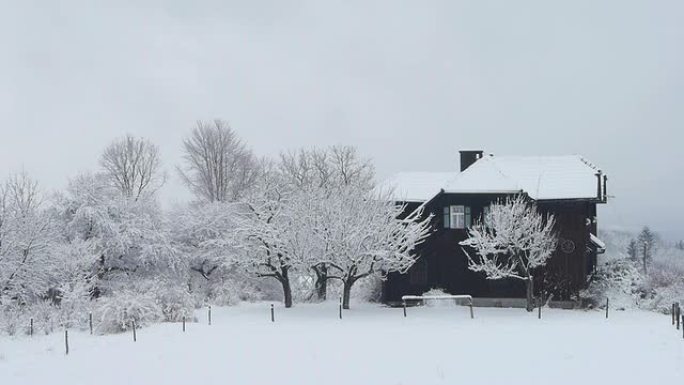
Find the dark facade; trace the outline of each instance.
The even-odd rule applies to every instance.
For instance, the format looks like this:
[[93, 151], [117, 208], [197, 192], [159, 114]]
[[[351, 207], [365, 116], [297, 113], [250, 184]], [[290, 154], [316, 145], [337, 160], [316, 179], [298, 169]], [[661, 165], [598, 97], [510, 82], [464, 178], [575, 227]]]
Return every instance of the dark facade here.
[[[419, 295], [433, 288], [440, 288], [452, 294], [469, 294], [475, 297], [525, 298], [525, 285], [523, 281], [514, 279], [498, 280], [487, 280], [483, 274], [469, 270], [467, 256], [459, 243], [467, 238], [467, 229], [445, 228], [445, 207], [456, 205], [466, 207], [471, 220], [464, 220], [466, 228], [471, 221], [480, 220], [487, 205], [510, 196], [505, 194], [448, 194], [442, 192], [424, 204], [424, 215], [433, 215], [432, 224], [433, 232], [417, 249], [418, 260], [406, 274], [390, 273], [383, 287], [383, 295], [385, 303], [399, 303], [403, 295]], [[542, 214], [554, 214], [556, 221], [556, 230], [559, 237], [558, 248], [544, 267], [535, 272], [535, 295], [543, 291], [554, 295], [554, 299], [567, 300], [586, 286], [597, 264], [597, 254], [602, 250], [592, 242], [591, 234], [596, 234], [597, 226], [596, 214], [597, 204], [605, 201], [604, 192], [598, 191], [598, 199], [559, 200], [534, 202]], [[405, 213], [414, 212], [422, 203], [406, 203]]]

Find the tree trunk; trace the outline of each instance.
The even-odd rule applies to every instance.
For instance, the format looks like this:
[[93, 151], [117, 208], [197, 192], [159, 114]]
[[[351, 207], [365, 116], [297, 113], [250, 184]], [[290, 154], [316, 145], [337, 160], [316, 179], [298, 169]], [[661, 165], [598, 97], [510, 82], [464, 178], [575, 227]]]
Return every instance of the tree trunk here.
[[321, 301], [325, 301], [327, 296], [327, 266], [318, 266], [313, 269], [316, 275], [315, 288], [315, 295], [317, 300]]
[[647, 274], [647, 262], [646, 255], [644, 255], [643, 260], [643, 266], [644, 274]]
[[283, 289], [284, 301], [285, 308], [291, 308], [293, 304], [292, 295], [292, 291], [289, 279], [289, 275], [287, 270], [285, 271], [284, 271], [282, 275], [282, 279], [280, 281], [282, 285]]
[[646, 259], [644, 256], [643, 262], [643, 266], [644, 274], [647, 274], [647, 266]]
[[327, 296], [327, 278], [323, 278], [317, 277], [317, 279], [315, 283], [315, 291], [317, 300], [321, 301], [325, 301]]
[[534, 290], [533, 277], [531, 276], [530, 275], [526, 281], [526, 291], [527, 311], [531, 313], [534, 309]]
[[355, 281], [354, 279], [350, 279], [343, 281], [343, 309], [349, 309], [349, 308], [351, 289]]

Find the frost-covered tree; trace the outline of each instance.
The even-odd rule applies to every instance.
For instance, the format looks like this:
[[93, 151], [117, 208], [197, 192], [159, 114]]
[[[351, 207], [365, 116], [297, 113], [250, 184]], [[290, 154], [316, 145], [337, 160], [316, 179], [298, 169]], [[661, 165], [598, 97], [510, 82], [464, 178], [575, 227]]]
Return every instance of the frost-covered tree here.
[[211, 301], [215, 303], [231, 303], [238, 299], [252, 299], [259, 298], [259, 288], [254, 287], [253, 281], [243, 275], [236, 260], [240, 252], [236, 247], [236, 233], [238, 229], [238, 216], [244, 211], [245, 205], [239, 203], [223, 202], [194, 202], [171, 213], [171, 227], [176, 249], [185, 257], [188, 263], [190, 279], [188, 284], [194, 295], [204, 301]]
[[[363, 191], [370, 192], [373, 186], [374, 169], [370, 160], [361, 157], [354, 146], [333, 146], [325, 149], [302, 149], [281, 154], [278, 170], [282, 177], [285, 184], [294, 190], [311, 196], [311, 199], [324, 199], [337, 193], [342, 189], [352, 186]], [[319, 300], [326, 300], [328, 273], [330, 267], [328, 263], [320, 261], [320, 257], [312, 256], [312, 262], [308, 267], [314, 274], [314, 295]], [[327, 246], [323, 245], [318, 249], [325, 250]]]
[[555, 220], [552, 215], [543, 215], [538, 212], [534, 204], [530, 203], [521, 195], [491, 205], [489, 210], [485, 213], [484, 220], [476, 223], [468, 230], [468, 238], [461, 242], [468, 257], [470, 270], [484, 273], [488, 279], [501, 279], [510, 278], [522, 280], [526, 283], [527, 310], [531, 311], [533, 307], [533, 270], [544, 265], [556, 249], [557, 245], [557, 235], [554, 230]]
[[183, 142], [184, 160], [184, 166], [177, 168], [181, 178], [198, 199], [209, 202], [222, 201], [236, 201], [244, 197], [255, 181], [259, 173], [259, 163], [251, 151], [226, 122], [219, 120], [215, 120], [211, 123], [198, 121], [191, 133]]
[[258, 187], [244, 204], [244, 212], [238, 218], [239, 225], [236, 233], [235, 244], [240, 251], [240, 256], [236, 262], [249, 273], [259, 278], [272, 278], [278, 281], [282, 286], [284, 306], [289, 308], [293, 305], [292, 286], [291, 276], [294, 271], [302, 266], [302, 260], [293, 248], [297, 217], [296, 202], [292, 199], [293, 195], [292, 191], [285, 188], [279, 175], [272, 170], [263, 174]]
[[183, 272], [185, 260], [173, 249], [168, 227], [156, 201], [153, 196], [142, 196], [130, 198], [123, 197], [108, 185], [107, 179], [97, 174], [85, 174], [71, 180], [66, 193], [58, 198], [58, 216], [62, 222], [63, 234], [66, 242], [86, 242], [93, 258], [89, 280], [91, 286], [91, 290], [94, 297], [145, 277], [167, 278]]
[[655, 250], [657, 246], [658, 240], [657, 234], [656, 234], [646, 225], [639, 234], [637, 240], [638, 246], [640, 250], [641, 258], [643, 266], [644, 273], [647, 273], [647, 265], [652, 261]]
[[146, 194], [151, 194], [158, 190], [164, 183], [165, 177], [161, 169], [161, 161], [158, 147], [149, 141], [144, 139], [127, 135], [110, 143], [101, 155], [100, 164], [107, 181], [126, 198], [137, 200]]
[[215, 273], [225, 267], [229, 266], [234, 258], [231, 256], [236, 252], [232, 250], [234, 233], [237, 229], [237, 217], [241, 205], [236, 203], [219, 202], [211, 203], [193, 203], [172, 213], [172, 224], [173, 237], [189, 260], [190, 271], [207, 281], [211, 280]]
[[55, 241], [54, 228], [45, 210], [43, 197], [38, 187], [38, 183], [24, 172], [10, 176], [4, 183], [0, 184], [0, 303], [15, 302], [21, 304], [29, 303], [46, 295], [50, 286], [51, 271], [50, 250]]
[[354, 284], [363, 278], [374, 275], [383, 277], [390, 272], [406, 272], [415, 262], [414, 248], [429, 235], [431, 217], [422, 218], [422, 207], [415, 211], [407, 217], [400, 219], [405, 207], [394, 203], [386, 195], [370, 194], [364, 189], [353, 186], [348, 186], [329, 196], [316, 202], [318, 215], [314, 229], [314, 233], [324, 247], [320, 252], [319, 263], [324, 263], [329, 266], [328, 279], [339, 279], [343, 286], [343, 307], [348, 310], [351, 291]]
[[134, 316], [137, 322], [154, 321], [158, 319], [173, 321], [189, 315], [194, 303], [189, 291], [189, 261], [176, 247], [173, 241], [169, 219], [163, 214], [153, 194], [144, 194], [138, 197], [126, 197], [108, 183], [106, 176], [101, 174], [83, 174], [71, 180], [66, 191], [57, 197], [54, 216], [60, 223], [64, 253], [69, 253], [83, 259], [82, 282], [93, 301], [92, 308], [95, 320], [110, 332], [118, 329], [106, 325], [120, 321], [121, 317]]
[[627, 247], [627, 253], [629, 257], [630, 260], [637, 261], [639, 253], [638, 244], [636, 240], [632, 238], [629, 243]]

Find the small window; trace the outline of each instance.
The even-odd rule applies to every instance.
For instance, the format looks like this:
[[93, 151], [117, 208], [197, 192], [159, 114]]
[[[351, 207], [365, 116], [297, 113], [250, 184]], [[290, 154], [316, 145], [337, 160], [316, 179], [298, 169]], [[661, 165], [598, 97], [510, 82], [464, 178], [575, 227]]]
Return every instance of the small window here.
[[461, 229], [465, 228], [465, 207], [459, 205], [457, 206], [451, 206], [451, 227], [457, 229]]
[[443, 222], [444, 228], [459, 229], [463, 229], [471, 226], [472, 218], [471, 208], [469, 206], [457, 205], [453, 205], [444, 207], [443, 216]]

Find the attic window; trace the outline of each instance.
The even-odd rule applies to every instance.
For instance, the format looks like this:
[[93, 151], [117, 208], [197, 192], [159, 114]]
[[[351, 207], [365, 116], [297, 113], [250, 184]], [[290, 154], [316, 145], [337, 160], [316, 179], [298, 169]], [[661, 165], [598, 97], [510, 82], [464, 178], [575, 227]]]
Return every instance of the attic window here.
[[459, 229], [464, 229], [471, 226], [471, 209], [469, 206], [457, 205], [453, 205], [444, 207], [443, 214], [443, 220], [444, 228]]

